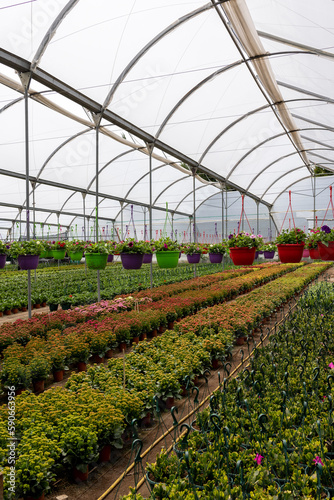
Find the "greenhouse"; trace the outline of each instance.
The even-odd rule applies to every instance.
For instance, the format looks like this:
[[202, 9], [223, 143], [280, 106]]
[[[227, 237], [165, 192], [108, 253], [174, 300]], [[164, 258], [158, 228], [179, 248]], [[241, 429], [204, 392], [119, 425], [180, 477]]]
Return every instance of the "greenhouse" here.
[[0, 383], [0, 498], [7, 500], [161, 500], [318, 499], [334, 497], [333, 357], [334, 237], [333, 172], [334, 4], [332, 0], [208, 0], [180, 0], [175, 2], [144, 0], [4, 0], [0, 1]]

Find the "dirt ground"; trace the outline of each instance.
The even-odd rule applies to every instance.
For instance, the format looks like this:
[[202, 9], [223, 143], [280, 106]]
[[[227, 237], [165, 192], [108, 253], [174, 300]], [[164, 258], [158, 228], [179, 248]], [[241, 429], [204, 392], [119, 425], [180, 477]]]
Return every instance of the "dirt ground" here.
[[[87, 483], [73, 484], [71, 477], [62, 477], [53, 485], [53, 492], [46, 496], [45, 500], [100, 500], [104, 499], [111, 500], [116, 500], [129, 492], [129, 487], [134, 487], [136, 473], [137, 483], [143, 476], [140, 463], [130, 470], [119, 484], [110, 493], [106, 492], [134, 461], [134, 454], [131, 450], [131, 438], [122, 450], [113, 451], [110, 462], [97, 464], [90, 471]], [[138, 438], [142, 441], [143, 445], [141, 456], [145, 455], [142, 459], [142, 467], [145, 468], [146, 462], [154, 462], [156, 456], [162, 447], [169, 448], [173, 443], [174, 431], [172, 414], [167, 410], [160, 413], [159, 418], [154, 420], [153, 425], [138, 429]], [[194, 414], [188, 415], [195, 410], [203, 408], [209, 404], [210, 395], [219, 385], [219, 376], [221, 381], [228, 375], [221, 364], [218, 369], [210, 371], [206, 380], [200, 377], [198, 386], [199, 390], [199, 403], [194, 402], [195, 393], [174, 403], [179, 412], [175, 415], [179, 423], [184, 418], [186, 423], [191, 423], [195, 418]], [[256, 340], [257, 346], [261, 341], [259, 329], [254, 332], [254, 338], [242, 346], [234, 346], [231, 366], [227, 367], [230, 373], [236, 375], [238, 371], [247, 365], [247, 358]], [[285, 304], [270, 318], [264, 321], [262, 326], [263, 336], [279, 322], [289, 311], [289, 304]], [[0, 318], [0, 324], [5, 321], [13, 321], [19, 318], [26, 319], [28, 313], [21, 313], [8, 317]], [[318, 279], [321, 280], [334, 281], [334, 268], [331, 268]], [[147, 451], [156, 440], [165, 433], [168, 429], [172, 429], [171, 433], [163, 438], [160, 442], [149, 451]], [[148, 494], [146, 483], [139, 490], [142, 495]], [[33, 310], [33, 313], [47, 312], [48, 308]], [[64, 381], [53, 385], [64, 385]]]

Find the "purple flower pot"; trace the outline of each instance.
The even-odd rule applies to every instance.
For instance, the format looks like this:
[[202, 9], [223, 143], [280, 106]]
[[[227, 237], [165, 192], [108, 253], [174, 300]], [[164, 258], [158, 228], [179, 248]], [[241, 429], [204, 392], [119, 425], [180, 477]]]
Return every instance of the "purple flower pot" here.
[[218, 264], [222, 262], [223, 255], [219, 253], [209, 253], [209, 258], [211, 263], [216, 263]]
[[152, 260], [153, 254], [144, 254], [143, 260], [143, 264], [147, 264], [152, 262]]
[[264, 257], [267, 259], [273, 259], [275, 254], [275, 251], [264, 251]]
[[122, 264], [124, 269], [140, 269], [143, 263], [143, 259], [144, 255], [142, 254], [133, 254], [121, 253], [121, 258]]
[[36, 269], [38, 266], [39, 260], [39, 256], [37, 255], [19, 255], [18, 258], [18, 264], [21, 269], [24, 270]]
[[114, 255], [112, 254], [108, 254], [107, 262], [109, 263], [113, 262]]
[[255, 261], [257, 259], [259, 255], [259, 251], [256, 251], [255, 254]]
[[187, 254], [187, 257], [188, 263], [192, 264], [196, 264], [200, 262], [201, 253], [195, 253], [193, 254]]
[[0, 269], [3, 269], [5, 267], [6, 261], [6, 254], [0, 254]]

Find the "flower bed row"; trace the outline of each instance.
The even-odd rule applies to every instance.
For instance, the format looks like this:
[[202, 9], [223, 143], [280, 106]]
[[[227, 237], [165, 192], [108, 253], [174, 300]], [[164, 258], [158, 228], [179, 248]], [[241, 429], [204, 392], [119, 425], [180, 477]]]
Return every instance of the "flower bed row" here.
[[[190, 432], [174, 446], [174, 453], [168, 456], [163, 449], [155, 463], [147, 466], [147, 476], [153, 491], [149, 498], [155, 500], [163, 498], [195, 500], [199, 499], [214, 500], [218, 499], [242, 500], [246, 498], [259, 499], [302, 499], [307, 500], [334, 497], [334, 433], [332, 412], [334, 356], [334, 340], [332, 334], [334, 315], [334, 288], [332, 284], [322, 283], [311, 288], [300, 301], [297, 310], [263, 349], [255, 351], [249, 367], [214, 394], [209, 408], [198, 414]], [[121, 500], [144, 500], [143, 495], [131, 493]]]
[[[216, 303], [220, 303], [269, 280], [293, 270], [297, 266], [291, 265], [278, 265], [256, 270], [243, 276], [237, 276], [233, 279], [205, 287], [205, 294], [200, 290], [192, 290], [155, 302], [147, 302], [142, 305], [140, 311], [121, 312], [117, 314], [100, 315], [99, 309], [95, 309], [95, 318], [93, 319], [90, 309], [81, 309], [65, 314], [65, 324], [61, 323], [60, 313], [55, 313], [49, 317], [43, 317], [2, 327], [8, 337], [2, 339], [2, 343], [14, 338], [7, 335], [12, 329], [18, 342], [6, 348], [4, 352], [4, 360], [0, 376], [4, 385], [14, 385], [18, 388], [27, 388], [32, 381], [45, 380], [51, 371], [62, 370], [71, 363], [86, 363], [92, 354], [103, 358], [108, 351], [121, 343], [129, 344], [133, 341], [138, 342], [140, 336], [162, 327], [171, 326], [172, 322]], [[33, 334], [37, 338], [30, 338]], [[78, 319], [81, 323], [75, 324]]]
[[[39, 396], [26, 392], [16, 398], [16, 412], [17, 432], [21, 439], [16, 450], [16, 495], [32, 494], [35, 496], [48, 489], [56, 473], [64, 473], [69, 465], [84, 469], [97, 459], [97, 452], [107, 440], [119, 447], [121, 433], [125, 426], [133, 417], [137, 417], [147, 410], [148, 402], [153, 393], [167, 397], [175, 392], [177, 384], [184, 383], [187, 371], [189, 376], [207, 367], [210, 358], [205, 343], [205, 335], [212, 342], [216, 333], [212, 329], [205, 332], [202, 328], [200, 332], [203, 336], [190, 333], [180, 336], [174, 332], [166, 332], [165, 336], [155, 339], [151, 345], [144, 343], [135, 348], [135, 352], [129, 356], [130, 364], [125, 364], [125, 372], [121, 361], [111, 360], [107, 367], [97, 366], [90, 369], [87, 374], [73, 375], [68, 382], [68, 389], [59, 388], [47, 391]], [[311, 265], [296, 271], [265, 286], [276, 288], [282, 302], [327, 267]], [[8, 408], [2, 407], [0, 411], [0, 454], [4, 467], [9, 454], [7, 425], [8, 417]], [[228, 323], [222, 324], [218, 339], [227, 345], [235, 331]], [[10, 469], [5, 467], [5, 491], [8, 499], [16, 498], [10, 492]], [[261, 290], [255, 290], [248, 295], [253, 297], [254, 309], [259, 316], [261, 305], [257, 304], [257, 293]], [[263, 313], [267, 313], [269, 302], [262, 303]], [[272, 307], [278, 302], [272, 298]], [[153, 380], [157, 384], [154, 391]], [[12, 393], [15, 388], [8, 388]], [[249, 321], [244, 317], [245, 324]]]

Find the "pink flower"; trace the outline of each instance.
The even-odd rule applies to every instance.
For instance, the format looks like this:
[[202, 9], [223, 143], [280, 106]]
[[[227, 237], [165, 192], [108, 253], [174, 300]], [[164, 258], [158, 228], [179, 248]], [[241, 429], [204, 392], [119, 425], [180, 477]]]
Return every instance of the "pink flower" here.
[[318, 456], [317, 456], [312, 460], [316, 463], [314, 464], [320, 464], [322, 466], [324, 465], [320, 457]]
[[332, 361], [328, 366], [329, 366], [330, 369], [334, 369], [334, 365]]
[[262, 459], [265, 458], [261, 455], [259, 454], [256, 454], [256, 458], [255, 456], [254, 461], [258, 464], [256, 465], [261, 465]]

